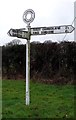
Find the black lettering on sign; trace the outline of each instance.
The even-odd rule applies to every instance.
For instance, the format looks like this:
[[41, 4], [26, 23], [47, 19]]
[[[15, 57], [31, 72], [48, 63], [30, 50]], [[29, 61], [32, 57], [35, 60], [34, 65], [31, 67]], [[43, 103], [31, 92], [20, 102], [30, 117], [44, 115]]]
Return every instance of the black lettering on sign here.
[[54, 27], [45, 27], [41, 29], [45, 31], [50, 30], [54, 30]]
[[47, 31], [47, 34], [51, 34], [55, 32], [53, 31]]
[[54, 27], [50, 27], [50, 30], [54, 30]]
[[69, 26], [65, 26], [65, 29], [69, 29]]
[[48, 34], [53, 34], [55, 32], [53, 31], [41, 31], [42, 36], [43, 35]]
[[43, 28], [42, 29], [42, 30], [46, 30], [46, 27], [45, 27]]
[[41, 28], [34, 28], [31, 30], [36, 31], [40, 31]]
[[55, 29], [60, 29], [60, 26], [57, 26], [53, 29], [57, 30]]
[[66, 30], [65, 29], [65, 33], [68, 33], [70, 31]]
[[33, 32], [33, 35], [39, 35], [39, 32]]
[[43, 35], [47, 34], [47, 31], [41, 31], [42, 36]]

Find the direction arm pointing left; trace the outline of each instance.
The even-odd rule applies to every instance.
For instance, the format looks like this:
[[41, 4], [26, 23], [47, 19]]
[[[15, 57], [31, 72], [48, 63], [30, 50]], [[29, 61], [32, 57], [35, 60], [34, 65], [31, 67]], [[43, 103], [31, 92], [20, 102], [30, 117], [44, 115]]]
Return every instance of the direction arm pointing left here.
[[10, 36], [14, 37], [18, 36], [17, 35], [18, 30], [17, 29], [13, 29], [11, 28], [8, 32], [7, 34]]
[[22, 38], [23, 39], [27, 39], [27, 41], [29, 37], [28, 32], [29, 31], [23, 31], [24, 28], [20, 29], [13, 29], [11, 28], [8, 32], [7, 34], [12, 37]]

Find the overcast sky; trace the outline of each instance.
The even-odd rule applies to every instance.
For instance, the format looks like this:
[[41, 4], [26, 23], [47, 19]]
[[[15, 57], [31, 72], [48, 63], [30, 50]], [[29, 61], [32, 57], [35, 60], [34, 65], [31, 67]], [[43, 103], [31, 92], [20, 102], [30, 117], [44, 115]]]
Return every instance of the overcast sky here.
[[[33, 9], [35, 12], [35, 18], [33, 22], [31, 23], [31, 27], [42, 27], [46, 26], [47, 27], [49, 26], [68, 25], [72, 24], [72, 22], [74, 19], [74, 4], [75, 0], [0, 0], [0, 45], [6, 44], [7, 43], [11, 41], [16, 38], [12, 37], [8, 36], [7, 33], [10, 28], [18, 29], [19, 28], [26, 28], [26, 24], [23, 22], [22, 17], [25, 10], [29, 9]], [[60, 35], [51, 34], [49, 35], [41, 36], [37, 36], [31, 37], [31, 41], [38, 41], [40, 40], [42, 42], [46, 40], [58, 41], [62, 41], [65, 35], [66, 34]], [[73, 32], [69, 34], [68, 33], [65, 39], [66, 40], [74, 40], [74, 32]], [[18, 39], [22, 41], [22, 43], [25, 43], [26, 40], [17, 38]]]

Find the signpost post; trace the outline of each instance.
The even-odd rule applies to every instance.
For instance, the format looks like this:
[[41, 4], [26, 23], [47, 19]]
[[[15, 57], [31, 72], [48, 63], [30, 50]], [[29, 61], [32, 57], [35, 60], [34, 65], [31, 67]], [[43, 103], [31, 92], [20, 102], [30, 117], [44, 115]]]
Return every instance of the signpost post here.
[[[29, 9], [25, 11], [23, 15], [23, 21], [27, 24], [28, 34], [28, 38], [26, 44], [26, 105], [29, 105], [30, 101], [30, 93], [29, 88], [30, 74], [30, 42], [31, 32], [31, 28], [30, 23], [34, 20], [35, 16], [35, 14], [33, 10]], [[29, 16], [30, 14], [30, 18]], [[29, 18], [28, 19], [28, 17], [29, 17]]]
[[8, 31], [8, 35], [10, 35], [12, 37], [22, 38], [27, 40], [26, 45], [26, 105], [29, 105], [30, 101], [30, 93], [29, 88], [30, 74], [30, 41], [31, 35], [41, 35], [52, 34], [56, 34], [71, 33], [75, 28], [71, 25], [66, 25], [58, 26], [44, 27], [37, 27], [31, 28], [30, 23], [33, 22], [33, 21], [35, 17], [35, 12], [31, 9], [29, 9], [25, 11], [23, 15], [23, 20], [27, 25], [27, 31], [24, 31], [25, 28], [19, 29], [11, 29]]

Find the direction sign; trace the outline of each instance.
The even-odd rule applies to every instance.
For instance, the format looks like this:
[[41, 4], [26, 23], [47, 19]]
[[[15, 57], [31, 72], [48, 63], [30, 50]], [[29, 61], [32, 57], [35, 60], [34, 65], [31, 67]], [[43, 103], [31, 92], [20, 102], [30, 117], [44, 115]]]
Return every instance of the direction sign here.
[[7, 34], [12, 37], [17, 37], [17, 34], [18, 30], [17, 29], [13, 29], [11, 28], [8, 32]]
[[28, 32], [26, 31], [18, 31], [18, 33], [17, 37], [20, 38], [27, 39], [28, 41], [29, 35], [28, 37]]
[[10, 37], [15, 37], [19, 38], [28, 39], [28, 31], [22, 31], [22, 29], [11, 29], [8, 31], [8, 35], [12, 36]]
[[40, 35], [53, 34], [57, 34], [70, 33], [75, 29], [72, 25], [61, 25], [63, 26], [58, 26], [44, 27], [39, 27], [31, 28], [31, 35]]

